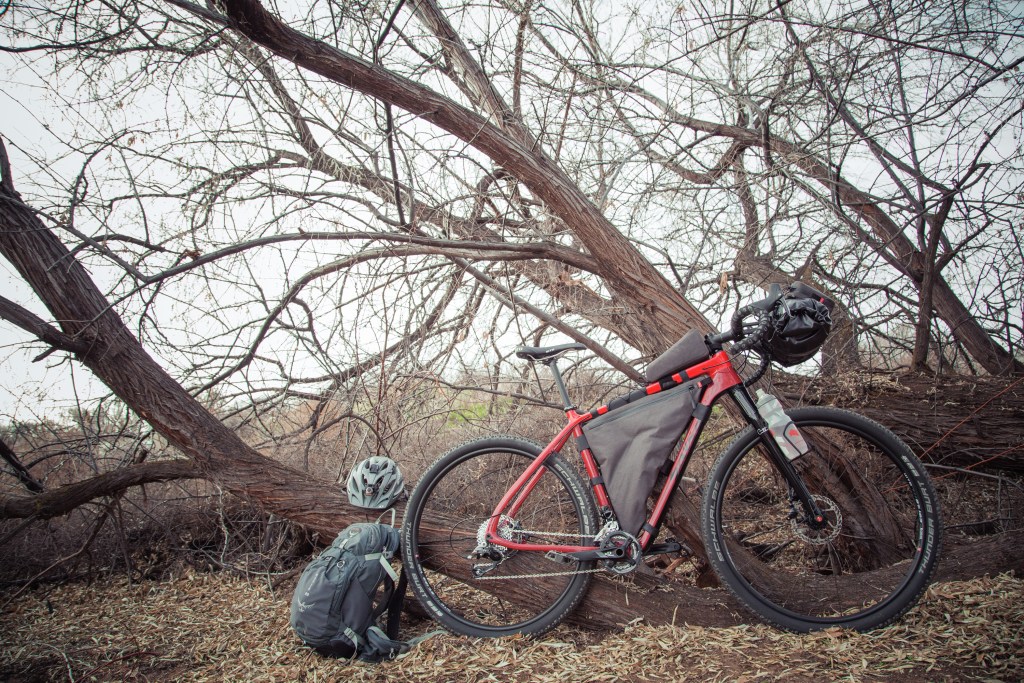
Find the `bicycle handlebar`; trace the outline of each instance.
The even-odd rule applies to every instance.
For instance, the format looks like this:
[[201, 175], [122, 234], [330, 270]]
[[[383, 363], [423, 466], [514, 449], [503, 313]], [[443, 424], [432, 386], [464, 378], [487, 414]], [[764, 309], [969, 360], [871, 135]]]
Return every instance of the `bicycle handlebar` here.
[[[771, 327], [771, 313], [777, 303], [783, 296], [782, 288], [774, 283], [769, 289], [769, 294], [765, 299], [747, 305], [740, 308], [733, 314], [729, 330], [706, 336], [706, 340], [709, 346], [720, 349], [723, 343], [731, 341], [736, 342], [732, 348], [735, 353], [750, 350], [757, 346]], [[757, 315], [757, 320], [753, 326], [745, 329], [744, 321], [752, 315]]]
[[[747, 311], [739, 318], [734, 317], [732, 328], [734, 338], [741, 339], [733, 347], [733, 352], [737, 353], [749, 350], [758, 345], [770, 328], [771, 322], [769, 311], [763, 310], [755, 310], [751, 311]], [[756, 327], [752, 330], [744, 332], [742, 322], [749, 313], [757, 313], [757, 318]]]

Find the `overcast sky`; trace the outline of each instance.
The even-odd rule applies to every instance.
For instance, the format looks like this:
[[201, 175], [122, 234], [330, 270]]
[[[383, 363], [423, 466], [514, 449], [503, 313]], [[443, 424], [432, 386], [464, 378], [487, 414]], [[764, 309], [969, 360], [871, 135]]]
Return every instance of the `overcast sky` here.
[[[75, 386], [82, 396], [98, 396], [106, 390], [94, 380], [89, 371], [75, 364], [73, 370], [65, 354], [55, 354], [39, 362], [30, 362], [45, 349], [40, 343], [24, 348], [30, 336], [5, 321], [0, 321], [0, 424], [13, 419], [30, 421], [45, 418], [62, 419], [75, 405]], [[24, 152], [41, 154], [47, 145], [54, 145], [53, 138], [42, 125], [60, 126], [64, 117], [40, 95], [39, 88], [31, 85], [32, 74], [15, 70], [9, 55], [0, 52], [0, 113], [0, 134], [4, 139], [11, 162], [16, 188], [26, 188], [31, 184], [34, 165]], [[50, 316], [8, 261], [0, 256], [0, 290], [4, 296], [49, 321]]]

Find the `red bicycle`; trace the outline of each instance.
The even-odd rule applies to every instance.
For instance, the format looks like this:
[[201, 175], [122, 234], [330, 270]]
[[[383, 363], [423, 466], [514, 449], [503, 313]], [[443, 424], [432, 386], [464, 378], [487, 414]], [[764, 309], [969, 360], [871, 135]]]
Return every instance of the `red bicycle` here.
[[[678, 552], [684, 548], [672, 539], [656, 544], [660, 525], [717, 400], [729, 395], [748, 424], [714, 464], [702, 495], [701, 530], [711, 564], [723, 582], [754, 614], [777, 627], [802, 632], [836, 626], [866, 630], [889, 624], [908, 610], [925, 590], [936, 566], [941, 545], [941, 517], [934, 489], [922, 464], [893, 432], [862, 416], [835, 408], [799, 408], [784, 413], [775, 398], [764, 393], [756, 402], [747, 389], [774, 360], [789, 365], [813, 356], [830, 330], [830, 299], [798, 282], [784, 293], [776, 285], [766, 299], [737, 310], [729, 330], [705, 336], [693, 330], [647, 368], [647, 386], [595, 409], [580, 413], [570, 399], [556, 361], [583, 344], [519, 348], [517, 356], [549, 366], [562, 399], [568, 424], [545, 446], [514, 436], [474, 440], [443, 455], [423, 476], [408, 501], [402, 533], [403, 563], [416, 597], [443, 626], [456, 633], [477, 637], [543, 633], [558, 624], [581, 600], [594, 572], [629, 573], [649, 554]], [[729, 355], [745, 351], [758, 353], [763, 361], [754, 376], [743, 381]], [[571, 437], [575, 439], [590, 486], [560, 453]], [[660, 476], [665, 480], [649, 512], [646, 503]]]

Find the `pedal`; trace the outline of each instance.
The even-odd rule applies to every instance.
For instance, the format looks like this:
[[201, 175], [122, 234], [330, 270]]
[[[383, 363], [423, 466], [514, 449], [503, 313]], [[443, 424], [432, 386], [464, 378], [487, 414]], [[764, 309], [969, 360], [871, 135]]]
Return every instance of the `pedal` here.
[[567, 555], [554, 551], [549, 551], [545, 554], [545, 558], [559, 564], [571, 564], [574, 560]]
[[682, 543], [673, 538], [668, 538], [665, 542], [652, 545], [647, 551], [647, 555], [678, 553], [684, 558], [688, 558], [693, 555], [693, 551], [686, 543]]

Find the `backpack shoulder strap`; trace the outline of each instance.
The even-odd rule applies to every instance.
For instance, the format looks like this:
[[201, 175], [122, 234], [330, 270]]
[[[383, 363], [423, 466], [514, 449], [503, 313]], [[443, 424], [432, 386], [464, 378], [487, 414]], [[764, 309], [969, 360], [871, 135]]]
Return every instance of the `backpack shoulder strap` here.
[[391, 566], [388, 555], [382, 551], [364, 555], [363, 559], [368, 562], [379, 561], [384, 570], [393, 581], [399, 581], [399, 576]]
[[400, 617], [404, 607], [405, 597], [407, 589], [407, 574], [403, 568], [394, 592], [387, 600], [387, 615], [386, 632], [389, 638], [395, 639], [398, 637]]

